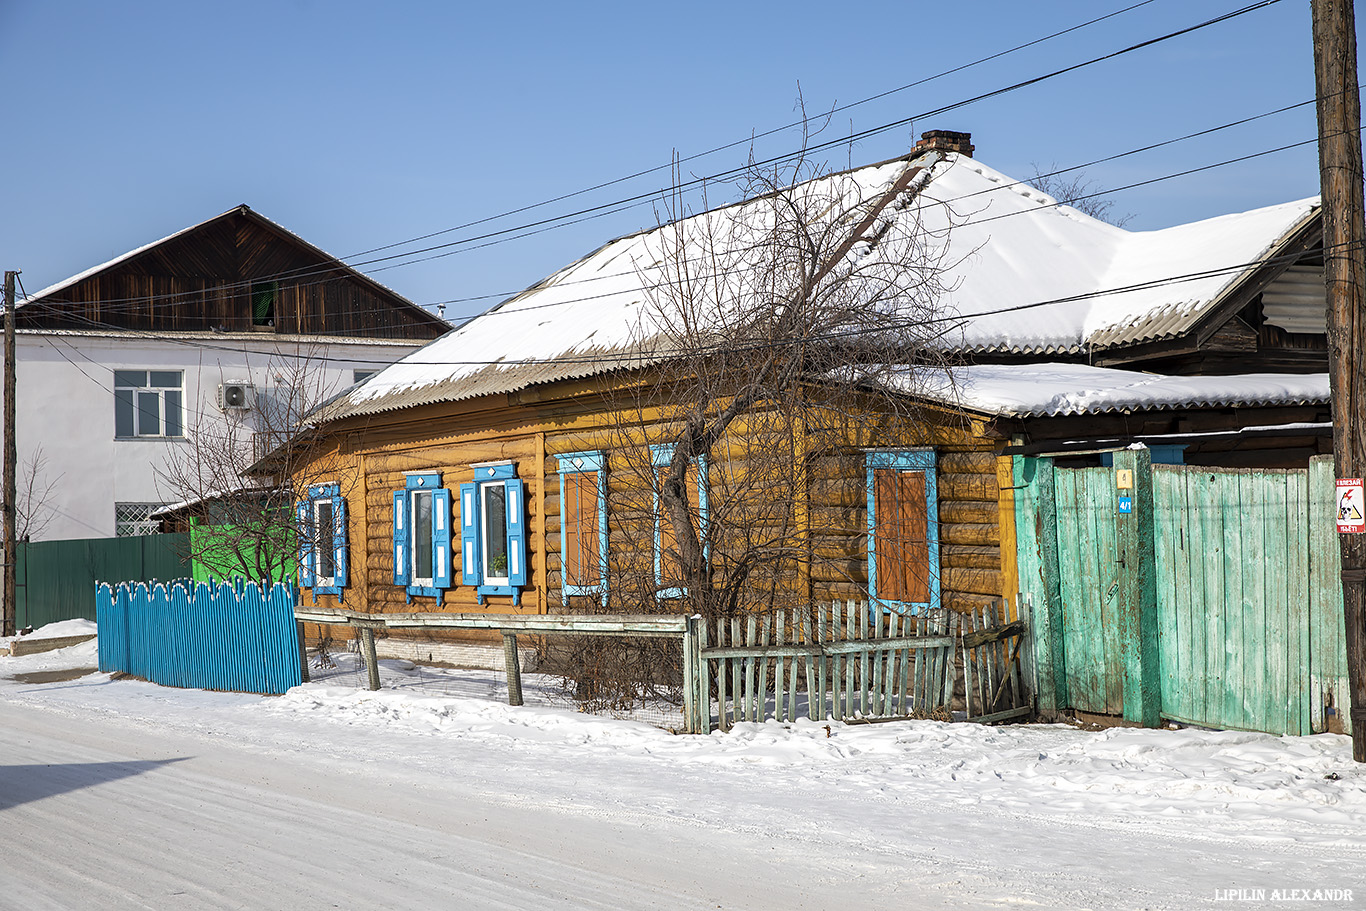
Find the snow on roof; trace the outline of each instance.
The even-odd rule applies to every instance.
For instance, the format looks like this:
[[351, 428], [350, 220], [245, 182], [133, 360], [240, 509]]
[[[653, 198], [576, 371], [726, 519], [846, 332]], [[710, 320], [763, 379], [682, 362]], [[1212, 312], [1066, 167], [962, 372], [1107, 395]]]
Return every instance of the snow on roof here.
[[[878, 215], [923, 238], [925, 255], [941, 265], [945, 344], [960, 351], [999, 351], [1046, 355], [1184, 332], [1262, 259], [1317, 213], [1317, 200], [1311, 199], [1157, 231], [1131, 232], [1096, 220], [969, 157], [932, 150], [829, 177], [843, 193], [872, 204], [914, 168], [913, 194]], [[390, 366], [317, 415], [322, 420], [514, 391], [534, 384], [591, 375], [625, 364], [641, 366], [661, 356], [647, 344], [650, 288], [659, 284], [673, 231], [659, 228], [619, 238]], [[688, 218], [679, 224], [707, 226], [750, 214], [753, 200]], [[855, 256], [880, 256], [880, 245], [859, 244]], [[1216, 273], [1171, 283], [1170, 278], [1211, 271]]]
[[[1328, 403], [1329, 399], [1329, 374], [1247, 374], [1227, 376], [1170, 376], [1077, 364], [1047, 363], [1030, 365], [982, 365], [958, 368], [926, 378], [916, 377], [914, 387], [927, 396], [978, 412], [1007, 417], [1051, 416], [1196, 407], [1287, 406]], [[910, 381], [902, 388], [911, 389]]]

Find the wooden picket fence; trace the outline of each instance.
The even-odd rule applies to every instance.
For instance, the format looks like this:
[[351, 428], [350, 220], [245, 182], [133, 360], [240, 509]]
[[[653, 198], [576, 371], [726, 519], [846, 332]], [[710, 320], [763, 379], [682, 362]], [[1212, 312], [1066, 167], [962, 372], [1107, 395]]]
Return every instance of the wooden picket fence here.
[[302, 666], [294, 616], [295, 592], [291, 585], [280, 583], [270, 586], [178, 582], [174, 584], [123, 583], [115, 585], [100, 583], [96, 587], [99, 669], [106, 672], [124, 672], [163, 685], [261, 693], [282, 693], [301, 682]]
[[700, 654], [717, 700], [715, 716], [722, 731], [738, 721], [761, 721], [771, 715], [777, 721], [791, 721], [802, 715], [814, 720], [926, 716], [953, 703], [955, 639], [953, 615], [913, 617], [869, 609], [867, 602], [840, 602], [718, 621]]
[[1009, 720], [1029, 715], [1033, 710], [1031, 697], [1025, 686], [1022, 664], [1025, 626], [1022, 620], [1007, 621], [1008, 605], [1003, 599], [976, 608], [958, 616], [959, 641], [962, 649], [966, 720], [983, 723]]

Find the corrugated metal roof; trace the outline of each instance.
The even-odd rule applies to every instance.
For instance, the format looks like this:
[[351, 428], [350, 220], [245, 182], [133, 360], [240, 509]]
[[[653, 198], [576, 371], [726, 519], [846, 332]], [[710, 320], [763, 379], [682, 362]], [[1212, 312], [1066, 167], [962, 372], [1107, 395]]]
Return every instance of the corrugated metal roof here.
[[1319, 405], [1330, 403], [1329, 374], [1247, 374], [1228, 376], [1171, 376], [1078, 364], [1036, 364], [1032, 365], [984, 365], [956, 368], [949, 374], [924, 373], [907, 374], [903, 382], [892, 387], [988, 415], [1008, 417], [1054, 416], [1194, 408]]
[[[921, 169], [903, 203], [890, 206], [878, 216], [880, 228], [895, 223], [923, 238], [922, 255], [941, 266], [944, 346], [963, 352], [1005, 352], [1046, 357], [1182, 334], [1319, 211], [1313, 199], [1156, 231], [1132, 232], [1101, 222], [965, 156], [928, 151], [829, 177], [846, 199], [876, 200], [911, 169]], [[626, 362], [650, 334], [648, 299], [680, 226], [723, 224], [754, 203], [747, 201], [615, 240], [382, 371], [317, 416], [326, 420], [520, 390], [532, 385], [598, 374]], [[881, 255], [875, 244], [861, 244], [857, 255]]]

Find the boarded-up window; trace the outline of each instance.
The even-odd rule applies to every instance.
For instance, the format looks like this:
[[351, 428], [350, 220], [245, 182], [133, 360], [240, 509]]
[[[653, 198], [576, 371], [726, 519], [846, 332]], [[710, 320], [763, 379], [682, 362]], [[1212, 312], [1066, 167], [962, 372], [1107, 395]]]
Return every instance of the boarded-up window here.
[[[677, 539], [673, 521], [663, 497], [664, 484], [669, 472], [674, 447], [668, 444], [652, 446], [654, 467], [655, 533], [655, 573], [660, 597], [678, 597], [685, 593], [682, 587], [683, 575], [679, 562]], [[705, 458], [698, 458], [690, 464], [684, 477], [684, 490], [689, 513], [694, 523], [693, 527], [701, 540], [705, 540], [707, 532], [707, 467]]]
[[564, 605], [570, 605], [572, 596], [594, 596], [605, 606], [608, 595], [607, 563], [606, 454], [600, 451], [586, 451], [557, 455], [560, 473], [561, 511], [561, 592]]
[[570, 472], [564, 476], [563, 491], [563, 536], [562, 551], [564, 583], [571, 586], [596, 586], [600, 580], [600, 564], [598, 472]]
[[873, 535], [874, 539], [876, 594], [880, 600], [924, 604], [930, 601], [932, 571], [930, 557], [926, 472], [922, 470], [903, 470], [876, 467], [873, 471], [874, 495]]

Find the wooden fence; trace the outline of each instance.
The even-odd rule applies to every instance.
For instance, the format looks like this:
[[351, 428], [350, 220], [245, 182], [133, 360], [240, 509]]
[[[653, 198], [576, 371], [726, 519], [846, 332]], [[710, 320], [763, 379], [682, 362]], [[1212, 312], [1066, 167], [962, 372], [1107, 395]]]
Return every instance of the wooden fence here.
[[[947, 612], [915, 617], [869, 609], [867, 602], [845, 602], [721, 621], [708, 630], [697, 616], [612, 614], [594, 615], [453, 614], [437, 613], [370, 614], [344, 609], [299, 606], [294, 613], [297, 621], [354, 626], [359, 631], [372, 690], [380, 687], [373, 641], [374, 629], [460, 629], [497, 631], [504, 639], [510, 705], [522, 704], [517, 634], [677, 638], [682, 649], [684, 731], [707, 734], [715, 724], [725, 731], [738, 721], [791, 721], [802, 715], [815, 720], [864, 720], [919, 717], [950, 718], [959, 674], [956, 657], [962, 655], [965, 678], [971, 681], [967, 706], [971, 720], [990, 722], [1027, 715], [1033, 706], [1020, 669], [1024, 622], [1005, 623], [1009, 606], [1000, 600], [969, 616]], [[972, 687], [985, 694], [974, 698]]]
[[1020, 584], [1033, 594], [1039, 704], [1044, 713], [1067, 709], [1117, 715], [1155, 726], [1162, 718], [1210, 727], [1297, 734], [1350, 729], [1331, 456], [1312, 459], [1307, 470], [1261, 470], [1151, 465], [1145, 450], [1115, 453], [1115, 468], [1057, 469], [1049, 458], [1016, 458]]
[[100, 671], [127, 673], [162, 685], [260, 693], [282, 693], [301, 682], [302, 662], [293, 614], [296, 597], [292, 586], [280, 583], [265, 589], [254, 585], [102, 583], [95, 587]]
[[728, 730], [735, 721], [793, 720], [801, 714], [813, 720], [927, 716], [952, 704], [958, 615], [938, 613], [933, 619], [872, 611], [866, 602], [837, 603], [718, 621], [714, 628], [715, 645], [701, 647], [702, 666], [717, 697], [716, 714], [721, 730]]

